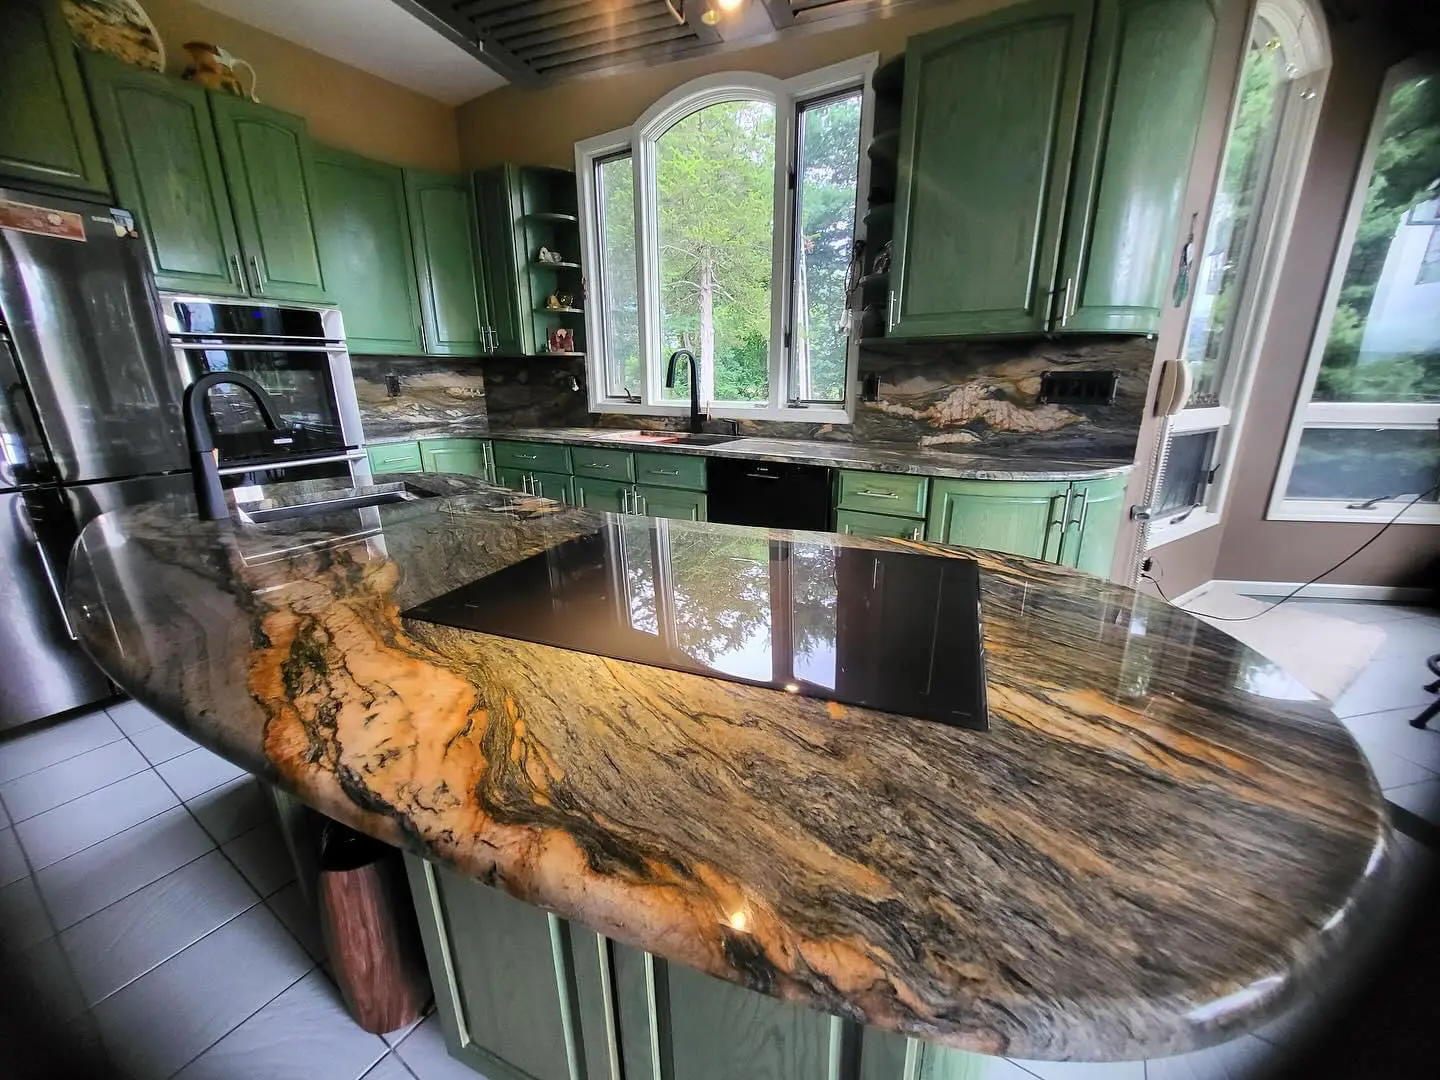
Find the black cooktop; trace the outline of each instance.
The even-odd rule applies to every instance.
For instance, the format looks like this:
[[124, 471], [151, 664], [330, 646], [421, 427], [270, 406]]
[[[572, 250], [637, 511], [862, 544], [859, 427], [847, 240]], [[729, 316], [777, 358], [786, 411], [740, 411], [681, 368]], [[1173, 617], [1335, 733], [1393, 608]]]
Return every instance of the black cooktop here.
[[837, 546], [822, 539], [778, 540], [763, 531], [614, 515], [599, 532], [559, 543], [555, 547], [406, 611], [405, 617], [734, 681], [984, 731], [988, 726], [979, 599], [979, 567], [974, 561], [906, 551], [878, 551]]

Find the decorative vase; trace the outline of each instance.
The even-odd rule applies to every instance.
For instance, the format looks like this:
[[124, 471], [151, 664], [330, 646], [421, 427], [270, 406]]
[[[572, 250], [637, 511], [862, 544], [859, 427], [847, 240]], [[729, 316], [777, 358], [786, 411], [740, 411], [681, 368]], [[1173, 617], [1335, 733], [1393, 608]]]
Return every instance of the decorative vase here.
[[165, 55], [163, 44], [153, 23], [137, 0], [62, 0], [62, 12], [75, 40], [84, 47], [113, 56], [126, 63], [156, 71], [164, 71]]
[[[217, 90], [259, 102], [255, 92], [258, 82], [254, 68], [247, 61], [233, 56], [219, 46], [193, 40], [183, 45], [193, 60], [183, 73], [182, 78], [196, 82], [208, 89]], [[251, 83], [247, 93], [234, 69], [241, 66], [249, 71]]]

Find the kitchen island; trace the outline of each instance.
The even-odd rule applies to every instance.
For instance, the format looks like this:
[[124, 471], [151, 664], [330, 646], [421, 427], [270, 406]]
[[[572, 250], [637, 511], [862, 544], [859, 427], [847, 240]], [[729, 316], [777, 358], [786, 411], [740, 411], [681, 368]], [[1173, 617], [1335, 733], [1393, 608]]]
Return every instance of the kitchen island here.
[[[964, 1067], [948, 1048], [1034, 1058], [1107, 1060], [1176, 1054], [1253, 1028], [1358, 953], [1388, 899], [1392, 846], [1379, 791], [1358, 747], [1330, 712], [1264, 658], [1184, 613], [1097, 578], [1029, 559], [908, 542], [825, 536], [834, 551], [907, 549], [979, 561], [990, 729], [977, 731], [721, 679], [402, 618], [399, 613], [563, 544], [625, 523], [460, 477], [412, 476], [412, 491], [442, 496], [257, 524], [195, 521], [175, 505], [157, 504], [102, 516], [81, 536], [69, 582], [70, 615], [87, 649], [120, 685], [194, 738], [328, 815], [422, 857], [410, 865], [450, 1049], [499, 1077], [957, 1077]], [[638, 592], [670, 627], [711, 634], [701, 600], [686, 624], [678, 597], [726, 597], [751, 579], [744, 552], [808, 536], [628, 518], [656, 572]], [[735, 546], [681, 583], [663, 551], [684, 537]], [[773, 575], [757, 604], [772, 629], [795, 623], [798, 583], [777, 594]], [[266, 509], [314, 497], [301, 489]]]

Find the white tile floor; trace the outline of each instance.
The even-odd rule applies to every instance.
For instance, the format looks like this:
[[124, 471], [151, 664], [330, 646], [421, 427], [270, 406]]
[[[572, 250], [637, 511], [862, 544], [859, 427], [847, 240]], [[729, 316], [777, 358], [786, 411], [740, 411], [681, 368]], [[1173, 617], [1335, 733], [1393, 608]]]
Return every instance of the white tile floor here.
[[[70, 1021], [81, 1035], [92, 1031], [116, 1074], [142, 1080], [247, 1080], [251, 1077], [307, 1080], [473, 1080], [476, 1074], [448, 1057], [436, 1019], [380, 1039], [352, 1024], [323, 968], [321, 933], [303, 899], [257, 783], [133, 703], [128, 703], [0, 744], [0, 921], [5, 965], [30, 975], [53, 1018]], [[1302, 606], [1384, 625], [1385, 648], [1334, 708], [1365, 749], [1388, 798], [1440, 828], [1440, 730], [1412, 730], [1408, 722], [1425, 702], [1423, 657], [1440, 650], [1440, 615], [1425, 610], [1375, 604], [1303, 601]], [[1300, 1026], [1288, 1018], [1213, 1050], [1145, 1062], [1090, 1064], [977, 1059], [969, 1076], [995, 1080], [1259, 1080], [1284, 1056]], [[1418, 875], [1435, 866], [1436, 853], [1406, 838], [1403, 844], [1409, 871]]]

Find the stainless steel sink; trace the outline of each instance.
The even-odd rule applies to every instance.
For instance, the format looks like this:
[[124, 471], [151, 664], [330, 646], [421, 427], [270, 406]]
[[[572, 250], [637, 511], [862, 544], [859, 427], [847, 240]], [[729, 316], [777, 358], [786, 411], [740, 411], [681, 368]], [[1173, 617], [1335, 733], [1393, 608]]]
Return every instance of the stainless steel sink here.
[[437, 497], [437, 493], [416, 488], [402, 481], [359, 489], [346, 489], [318, 494], [312, 498], [276, 506], [267, 506], [262, 503], [237, 505], [241, 521], [251, 524], [258, 524], [419, 500]]

